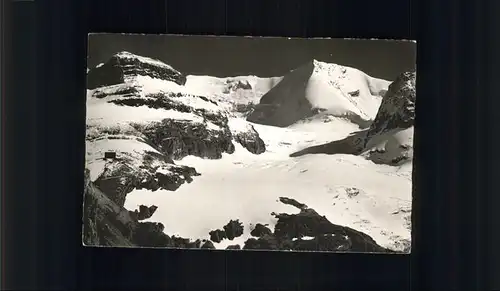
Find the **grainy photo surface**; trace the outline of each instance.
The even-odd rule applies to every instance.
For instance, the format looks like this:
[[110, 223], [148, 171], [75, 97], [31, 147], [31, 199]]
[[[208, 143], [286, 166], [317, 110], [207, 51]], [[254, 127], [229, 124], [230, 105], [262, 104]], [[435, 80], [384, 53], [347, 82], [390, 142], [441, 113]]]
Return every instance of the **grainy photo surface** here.
[[87, 80], [86, 159], [84, 194], [83, 243], [87, 246], [183, 248], [198, 249], [397, 253], [411, 253], [412, 163], [416, 89], [416, 43], [412, 41], [329, 39], [103, 34], [91, 34], [89, 38]]

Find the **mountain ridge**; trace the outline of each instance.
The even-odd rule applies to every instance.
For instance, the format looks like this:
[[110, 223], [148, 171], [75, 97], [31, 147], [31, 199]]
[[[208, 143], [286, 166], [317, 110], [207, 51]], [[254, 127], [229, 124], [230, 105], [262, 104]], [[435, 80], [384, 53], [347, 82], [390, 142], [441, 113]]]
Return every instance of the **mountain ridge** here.
[[416, 92], [416, 72], [404, 72], [397, 77], [395, 81], [390, 84], [388, 90], [385, 94], [377, 113], [375, 119], [368, 128], [352, 134], [344, 139], [303, 149], [290, 155], [292, 157], [296, 157], [308, 154], [318, 154], [322, 153], [333, 154], [346, 154], [363, 155], [374, 162], [393, 165], [399, 165], [404, 162], [411, 161], [413, 157], [413, 144]]
[[251, 122], [282, 127], [287, 127], [305, 118], [312, 117], [320, 112], [327, 113], [333, 116], [347, 118], [356, 123], [363, 121], [370, 121], [374, 116], [381, 101], [381, 95], [388, 85], [389, 81], [374, 78], [369, 76], [357, 69], [345, 66], [313, 60], [287, 73], [280, 82], [262, 97], [255, 110], [246, 119]]
[[[279, 154], [302, 144], [312, 144], [323, 134], [322, 140], [336, 140], [351, 128], [358, 127], [365, 133], [374, 125], [373, 120], [386, 92], [390, 91], [389, 81], [373, 78], [354, 68], [312, 60], [281, 77], [265, 78], [254, 76], [240, 76], [223, 78], [187, 75], [160, 61], [124, 52], [112, 56], [109, 61], [89, 70], [87, 106], [87, 164], [90, 182], [121, 208], [130, 209], [154, 207], [155, 211], [142, 223], [163, 222], [161, 226], [149, 228], [174, 237], [190, 237], [178, 243], [162, 241], [158, 246], [198, 248], [203, 244], [207, 248], [236, 248], [251, 249], [269, 247], [282, 250], [365, 251], [387, 252], [387, 242], [382, 246], [377, 243], [382, 236], [400, 237], [392, 234], [380, 235], [362, 220], [342, 225], [349, 220], [340, 219], [339, 225], [335, 224], [340, 217], [321, 205], [314, 202], [314, 211], [300, 214], [289, 214], [278, 205], [272, 207], [279, 215], [259, 213], [271, 206], [258, 204], [271, 198], [277, 193], [269, 192], [270, 197], [240, 197], [239, 203], [250, 203], [247, 209], [235, 215], [232, 209], [216, 208], [227, 203], [216, 193], [212, 193], [206, 188], [223, 186], [225, 178], [242, 173], [253, 167], [250, 174], [262, 167], [276, 167], [276, 171], [297, 172], [298, 177], [307, 177], [314, 169], [294, 170], [299, 165], [307, 166], [298, 159], [283, 160], [289, 156]], [[183, 215], [167, 219], [163, 218], [166, 212], [175, 211], [167, 204], [173, 204], [184, 196], [195, 204], [197, 199], [209, 199], [203, 208], [210, 208], [220, 217], [212, 222], [208, 217], [198, 233], [178, 232], [179, 228], [172, 223], [186, 224], [182, 219], [194, 220]], [[331, 237], [325, 232], [299, 234], [286, 238], [287, 234], [269, 232], [267, 237], [255, 239], [249, 237], [248, 226], [256, 218], [264, 219], [258, 223], [277, 225], [280, 219], [307, 228], [319, 223], [331, 231], [350, 231], [352, 238]], [[209, 233], [220, 225], [221, 218], [227, 216], [227, 221], [243, 220], [245, 230], [243, 236], [211, 243]], [[254, 117], [265, 104], [275, 105], [281, 115], [291, 112], [300, 113], [285, 122], [278, 120], [283, 116], [271, 117], [271, 122], [255, 122]], [[233, 170], [222, 170], [220, 176], [209, 175], [218, 167], [228, 167]], [[371, 195], [369, 191], [362, 195], [359, 202], [369, 203]], [[273, 99], [272, 94], [285, 90], [290, 95]], [[110, 160], [103, 158], [108, 151], [116, 153], [118, 158]], [[319, 211], [327, 213], [328, 220], [320, 219]], [[263, 186], [257, 181], [244, 187]], [[362, 223], [363, 231], [357, 231], [357, 223]], [[142, 240], [138, 245], [153, 246]], [[190, 199], [189, 191], [199, 193]], [[255, 215], [248, 216], [246, 211], [256, 211]], [[361, 247], [363, 243], [372, 245], [368, 249]], [[352, 245], [350, 238], [362, 243]], [[293, 141], [289, 133], [300, 139]], [[240, 178], [243, 184], [251, 181]], [[199, 186], [205, 180], [207, 187]], [[239, 208], [232, 204], [224, 207]], [[332, 135], [328, 131], [340, 131]], [[405, 232], [398, 229], [399, 236]], [[162, 203], [169, 198], [171, 203]]]

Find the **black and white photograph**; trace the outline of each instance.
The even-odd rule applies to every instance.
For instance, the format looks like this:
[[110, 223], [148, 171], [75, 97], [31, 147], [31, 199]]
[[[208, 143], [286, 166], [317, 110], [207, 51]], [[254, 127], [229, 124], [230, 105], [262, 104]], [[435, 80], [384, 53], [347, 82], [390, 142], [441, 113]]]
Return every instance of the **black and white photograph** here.
[[86, 247], [133, 247], [253, 251], [382, 253], [409, 254], [411, 249], [413, 147], [416, 92], [416, 42], [408, 40], [303, 38], [117, 34], [88, 34], [86, 112], [85, 167], [82, 241]]

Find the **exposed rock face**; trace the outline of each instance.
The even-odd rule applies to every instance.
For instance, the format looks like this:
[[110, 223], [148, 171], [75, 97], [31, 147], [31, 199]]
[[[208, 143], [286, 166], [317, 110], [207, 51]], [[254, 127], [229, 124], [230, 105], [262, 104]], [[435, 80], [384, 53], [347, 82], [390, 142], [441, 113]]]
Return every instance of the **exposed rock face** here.
[[157, 247], [168, 246], [172, 244], [170, 237], [164, 233], [164, 225], [160, 223], [150, 222], [142, 222], [136, 224], [135, 230], [131, 239], [135, 245], [139, 246], [148, 247]]
[[139, 222], [132, 212], [117, 204], [91, 182], [88, 169], [85, 171], [84, 210], [83, 232], [82, 239], [84, 244], [88, 246], [131, 246], [154, 247], [179, 248], [201, 248], [199, 247], [211, 248], [209, 243], [202, 244], [200, 240], [192, 241], [189, 239], [172, 236], [171, 237], [164, 233], [165, 228], [162, 223], [148, 222]]
[[267, 235], [272, 235], [272, 231], [265, 225], [258, 223], [257, 223], [254, 228], [251, 232], [250, 234], [255, 237], [261, 237]]
[[253, 112], [256, 106], [253, 102], [249, 102], [251, 103], [241, 104], [235, 104], [234, 106], [234, 110], [246, 118]]
[[413, 126], [414, 122], [415, 114], [416, 88], [416, 72], [405, 72], [397, 77], [395, 81], [389, 85], [389, 88], [384, 97], [380, 106], [376, 117], [367, 133], [365, 140], [365, 144], [375, 135], [397, 128], [407, 128]]
[[225, 239], [233, 240], [233, 239], [242, 235], [244, 230], [243, 225], [239, 220], [230, 220], [230, 222], [224, 226], [223, 225], [223, 230], [218, 229], [209, 232], [210, 238], [214, 242], [218, 243]]
[[210, 240], [214, 242], [219, 243], [223, 240], [227, 238], [225, 231], [218, 229], [209, 232], [210, 238]]
[[245, 243], [243, 247], [244, 250], [257, 250], [255, 249], [262, 250], [292, 250], [292, 245], [290, 241], [284, 240], [280, 241], [273, 235], [265, 235], [257, 239], [253, 238], [249, 238]]
[[304, 210], [308, 208], [306, 204], [301, 203], [296, 200], [292, 198], [283, 197], [279, 197], [279, 201], [284, 204], [290, 205], [302, 210]]
[[83, 244], [88, 245], [98, 245], [111, 246], [115, 245], [124, 246], [134, 246], [131, 238], [133, 230], [133, 221], [128, 211], [116, 204], [90, 182], [89, 173], [87, 169], [85, 173], [84, 198]]
[[222, 153], [234, 153], [234, 147], [231, 133], [228, 128], [213, 129], [209, 129], [205, 124], [197, 123], [191, 121], [170, 119], [164, 119], [163, 121], [151, 123], [140, 129], [149, 140], [158, 147], [161, 152], [175, 159], [179, 159], [189, 155], [213, 159], [218, 159], [222, 157]]
[[234, 140], [240, 144], [250, 152], [254, 154], [260, 154], [266, 151], [265, 143], [260, 137], [258, 133], [252, 125], [246, 121], [239, 119], [232, 118], [228, 122], [229, 127], [231, 131]]
[[[293, 244], [293, 249], [304, 250], [310, 250], [311, 247], [316, 247], [312, 250], [331, 251], [336, 251], [340, 250], [347, 251], [370, 252], [386, 252], [389, 251], [380, 246], [369, 236], [363, 233], [347, 227], [332, 224], [323, 216], [321, 216], [312, 209], [306, 209], [295, 215], [283, 214], [275, 214], [276, 218], [278, 218], [278, 222], [275, 227], [274, 235], [281, 240], [293, 240], [293, 238], [298, 238]], [[312, 237], [314, 238], [303, 243], [300, 238], [305, 237]]]
[[333, 224], [314, 210], [309, 208], [304, 204], [292, 199], [281, 197], [280, 202], [297, 207], [301, 210], [299, 214], [272, 213], [278, 220], [273, 233], [265, 231], [254, 234], [260, 238], [250, 238], [245, 243], [244, 249], [290, 250], [306, 251], [338, 251], [361, 252], [392, 252], [380, 246], [369, 236], [363, 233], [350, 228]]
[[124, 83], [124, 84], [117, 85], [105, 87], [101, 87], [97, 88], [93, 91], [92, 96], [93, 97], [100, 99], [104, 98], [110, 95], [116, 95], [124, 97], [140, 97], [140, 90], [136, 85], [128, 84]]
[[183, 102], [183, 98], [197, 99], [217, 105], [217, 103], [203, 96], [180, 93], [156, 93], [154, 94], [149, 94], [144, 97], [128, 98], [123, 98], [111, 100], [108, 102], [120, 105], [137, 107], [140, 106], [147, 106], [151, 108], [158, 109], [174, 110], [180, 112], [196, 114], [210, 122], [222, 127], [227, 126], [227, 117], [220, 112], [212, 112], [206, 109], [193, 107]]
[[398, 165], [412, 160], [413, 156], [413, 128], [415, 115], [416, 85], [416, 72], [407, 72], [400, 75], [394, 82], [389, 85], [389, 89], [385, 93], [375, 119], [368, 129], [353, 134], [343, 139], [320, 145], [307, 148], [290, 155], [291, 157], [295, 157], [307, 154], [314, 154], [318, 153], [329, 154], [344, 154], [361, 155], [379, 164]]
[[255, 131], [254, 127], [250, 125], [249, 129], [247, 130], [248, 131], [235, 133], [234, 136], [235, 141], [239, 143], [250, 152], [254, 154], [260, 154], [265, 152], [266, 150], [265, 142], [260, 138], [259, 134]]
[[157, 60], [139, 56], [126, 52], [121, 52], [114, 55], [105, 63], [95, 68], [91, 69], [88, 73], [87, 88], [92, 89], [99, 87], [113, 85], [122, 83], [126, 81], [127, 77], [139, 75], [175, 82], [180, 85], [184, 85], [186, 81], [186, 77], [183, 74], [169, 66]]
[[137, 209], [134, 211], [129, 211], [131, 216], [138, 220], [139, 221], [147, 219], [152, 217], [152, 216], [157, 209], [158, 207], [154, 205], [148, 207], [144, 205], [140, 205], [138, 211]]
[[[228, 126], [228, 113], [224, 106], [220, 106], [213, 98], [192, 94], [179, 86], [185, 84], [185, 77], [179, 72], [173, 69], [168, 65], [156, 60], [123, 52], [115, 55], [107, 62], [90, 71], [88, 88], [92, 89], [90, 97], [100, 99], [104, 102], [126, 107], [148, 107], [152, 109], [168, 110], [167, 118], [163, 120], [140, 122], [127, 122], [125, 117], [124, 123], [133, 128], [142, 136], [146, 137], [147, 141], [151, 146], [174, 159], [181, 159], [188, 155], [212, 159], [218, 159], [222, 157], [222, 153], [234, 153], [233, 138], [243, 145], [253, 153], [262, 153], [266, 147], [255, 130], [251, 127], [243, 133], [234, 136]], [[238, 81], [230, 84], [238, 89], [246, 89], [251, 88], [250, 83]], [[146, 76], [157, 79], [152, 83], [146, 79], [137, 78], [139, 76]], [[96, 132], [95, 126], [89, 130]], [[93, 78], [100, 81], [92, 82]], [[177, 83], [175, 87], [171, 82]]]
[[[289, 73], [274, 87], [261, 98], [259, 104], [256, 105], [254, 110], [247, 116], [247, 120], [254, 123], [283, 127], [289, 126], [303, 118], [312, 116], [311, 105], [305, 96], [309, 79], [314, 70], [314, 64], [311, 62], [306, 65]], [[296, 100], [296, 102], [290, 102], [289, 100]]]
[[141, 239], [151, 242], [157, 242], [167, 239], [163, 233], [163, 225], [159, 224], [145, 223], [140, 223], [132, 217], [128, 211], [111, 200], [90, 181], [88, 169], [85, 174], [84, 208], [83, 241], [86, 245], [125, 246], [143, 245]]
[[349, 119], [354, 123], [361, 124], [371, 121], [376, 113], [373, 109], [380, 104], [380, 91], [390, 83], [387, 81], [373, 78], [356, 69], [340, 65], [311, 60], [302, 66], [286, 74], [280, 82], [265, 94], [264, 94], [255, 108], [246, 118], [250, 122], [281, 127], [286, 127], [325, 111], [338, 117]]
[[[147, 95], [146, 98], [136, 98], [116, 99], [108, 101], [117, 105], [132, 106], [146, 106], [157, 109], [159, 108], [181, 112], [197, 114], [203, 118], [204, 123], [184, 120], [166, 119], [159, 123], [153, 123], [146, 128], [138, 129], [151, 139], [153, 143], [157, 143], [165, 154], [172, 156], [175, 159], [179, 159], [189, 155], [193, 155], [206, 158], [217, 159], [221, 158], [223, 152], [230, 153], [234, 152], [233, 138], [250, 152], [256, 154], [261, 154], [266, 150], [264, 141], [260, 137], [258, 133], [251, 124], [239, 125], [243, 128], [229, 130], [228, 118], [220, 112], [212, 112], [208, 110], [194, 108], [176, 100], [186, 96], [180, 93], [159, 93]], [[202, 96], [189, 95], [190, 97], [197, 98], [207, 102], [217, 105], [217, 103]], [[209, 127], [206, 122], [210, 122], [220, 128]], [[167, 140], [164, 136], [168, 136]]]
[[139, 163], [131, 157], [123, 157], [122, 159], [108, 162], [103, 173], [94, 182], [97, 187], [106, 193], [108, 197], [118, 205], [123, 206], [125, 201], [126, 195], [134, 189], [148, 189], [154, 191], [161, 189], [173, 191], [180, 187], [183, 183], [192, 181], [192, 177], [199, 175], [194, 168], [186, 166], [175, 165], [167, 159], [155, 153], [147, 153]]
[[204, 249], [215, 249], [215, 247], [211, 241], [206, 241], [202, 244], [201, 248]]
[[226, 225], [223, 227], [226, 234], [227, 239], [232, 240], [237, 237], [241, 236], [243, 234], [244, 228], [241, 222], [238, 221], [240, 220], [230, 220], [230, 222]]
[[251, 84], [247, 81], [243, 82], [240, 80], [235, 81], [231, 80], [228, 80], [227, 82], [227, 86], [224, 88], [223, 93], [227, 94], [239, 90], [237, 89], [247, 90], [251, 90], [252, 88]]

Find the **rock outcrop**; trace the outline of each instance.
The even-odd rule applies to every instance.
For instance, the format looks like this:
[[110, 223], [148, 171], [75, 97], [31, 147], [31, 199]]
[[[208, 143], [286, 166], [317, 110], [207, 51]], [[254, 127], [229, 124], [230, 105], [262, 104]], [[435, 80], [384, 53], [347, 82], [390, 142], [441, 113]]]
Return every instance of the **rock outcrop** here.
[[154, 214], [158, 207], [154, 205], [150, 206], [141, 205], [138, 207], [140, 208], [133, 211], [129, 211], [130, 214], [133, 218], [138, 220], [139, 221], [147, 219], [152, 217], [153, 213]]
[[148, 94], [143, 97], [132, 98], [129, 96], [126, 98], [122, 98], [110, 100], [109, 102], [119, 105], [136, 107], [141, 106], [147, 106], [154, 109], [174, 110], [178, 112], [189, 113], [193, 113], [203, 118], [204, 120], [209, 121], [218, 126], [222, 127], [227, 126], [227, 117], [220, 111], [211, 111], [204, 108], [198, 108], [191, 105], [185, 100], [187, 99], [191, 102], [196, 102], [197, 100], [210, 103], [217, 106], [216, 102], [202, 96], [183, 93], [160, 93]]
[[272, 213], [277, 219], [273, 234], [261, 225], [252, 231], [252, 236], [258, 236], [258, 238], [251, 238], [246, 241], [243, 249], [280, 250], [311, 251], [334, 251], [357, 252], [393, 252], [380, 246], [369, 236], [363, 233], [348, 227], [336, 225], [332, 223], [324, 216], [319, 215], [316, 211], [293, 199], [281, 197], [280, 202], [297, 207], [300, 211], [298, 214]]
[[137, 216], [130, 211], [119, 205], [112, 200], [91, 181], [90, 176], [90, 171], [86, 169], [84, 183], [84, 205], [82, 237], [83, 243], [87, 246], [115, 246], [124, 247], [129, 246], [152, 247], [175, 248], [198, 248], [213, 249], [214, 247], [212, 243], [208, 241], [196, 240], [173, 236], [165, 235], [165, 227], [162, 223], [150, 222], [140, 222]]
[[223, 91], [223, 93], [228, 94], [232, 92], [236, 91], [240, 89], [245, 90], [251, 90], [252, 88], [251, 84], [247, 81], [235, 80], [226, 80], [227, 84]]
[[219, 229], [215, 230], [209, 232], [210, 238], [214, 242], [218, 243], [225, 239], [233, 240], [233, 239], [242, 235], [244, 231], [244, 228], [242, 223], [237, 219], [235, 220], [230, 220], [229, 223], [224, 226], [223, 225], [223, 230]]
[[162, 189], [174, 191], [186, 182], [191, 182], [194, 176], [200, 175], [194, 168], [186, 166], [177, 165], [167, 158], [158, 153], [150, 152], [145, 152], [143, 156], [139, 155], [137, 157], [125, 155], [119, 159], [106, 162], [104, 170], [94, 182], [96, 186], [107, 194], [110, 199], [120, 206], [123, 206], [127, 195], [134, 189], [146, 189], [154, 191]]
[[127, 210], [119, 206], [110, 199], [90, 181], [89, 170], [85, 171], [84, 190], [83, 233], [82, 237], [84, 245], [99, 246], [133, 246], [132, 235], [136, 224]]
[[232, 118], [228, 120], [228, 125], [231, 131], [234, 140], [240, 144], [246, 149], [250, 152], [254, 154], [260, 154], [266, 152], [266, 147], [265, 143], [261, 138], [259, 134], [255, 129], [253, 125], [246, 121], [239, 118]]
[[255, 237], [262, 237], [266, 235], [272, 235], [272, 231], [265, 225], [258, 223], [257, 223], [254, 228], [251, 232], [250, 234]]
[[243, 224], [237, 220], [230, 220], [230, 222], [223, 227], [224, 231], [226, 235], [227, 239], [232, 240], [237, 237], [241, 236], [243, 234], [244, 230]]
[[250, 152], [254, 154], [260, 154], [265, 152], [266, 150], [265, 142], [261, 139], [258, 133], [251, 124], [246, 131], [241, 131], [233, 133], [234, 140], [240, 144]]
[[219, 243], [223, 240], [227, 238], [225, 231], [218, 229], [217, 229], [209, 232], [210, 238], [210, 240], [214, 242]]
[[186, 82], [186, 77], [181, 73], [170, 66], [160, 61], [145, 57], [140, 56], [127, 52], [121, 52], [112, 56], [109, 60], [95, 68], [89, 70], [87, 77], [87, 88], [92, 89], [100, 87], [123, 83], [130, 77], [140, 75], [174, 82], [180, 85], [184, 85]]
[[201, 245], [201, 249], [215, 249], [215, 247], [211, 241], [206, 241]]
[[141, 126], [137, 127], [148, 139], [152, 143], [157, 146], [160, 151], [166, 155], [174, 159], [180, 159], [189, 155], [212, 159], [220, 159], [223, 153], [234, 153], [234, 146], [231, 133], [228, 128], [209, 128], [204, 124], [185, 120], [165, 119], [160, 122], [152, 122], [145, 126]]
[[385, 94], [375, 119], [367, 132], [365, 140], [365, 146], [373, 136], [378, 135], [391, 130], [408, 128], [414, 125], [416, 93], [416, 72], [405, 72], [397, 77], [395, 81], [389, 85], [388, 91]]
[[343, 139], [320, 145], [307, 148], [290, 155], [291, 157], [295, 157], [307, 154], [315, 154], [319, 153], [328, 154], [344, 154], [361, 155], [374, 162], [380, 164], [385, 164], [397, 166], [410, 161], [413, 159], [413, 129], [415, 114], [416, 88], [416, 72], [406, 72], [398, 76], [394, 82], [389, 85], [389, 89], [385, 93], [375, 119], [367, 129], [354, 133]]
[[[233, 135], [228, 125], [228, 115], [227, 108], [220, 106], [213, 96], [209, 97], [193, 94], [183, 86], [186, 80], [185, 76], [168, 65], [160, 61], [131, 54], [126, 52], [122, 52], [114, 55], [106, 62], [91, 70], [88, 77], [89, 96], [96, 99], [100, 102], [116, 105], [119, 113], [115, 116], [109, 112], [114, 120], [119, 115], [121, 126], [129, 126], [137, 132], [133, 135], [144, 137], [150, 145], [165, 155], [175, 159], [181, 159], [189, 155], [212, 159], [220, 159], [223, 153], [234, 153], [234, 147], [233, 140], [239, 142], [252, 153], [258, 154], [265, 151], [265, 145], [254, 128], [249, 128], [244, 132]], [[151, 119], [145, 116], [143, 121], [127, 121], [127, 115], [121, 112], [129, 112], [133, 115], [133, 109], [118, 109], [122, 108], [147, 107], [154, 110], [162, 110], [158, 115], [166, 118]], [[234, 88], [248, 90], [252, 86], [247, 82], [238, 81], [231, 83]], [[86, 130], [92, 132], [92, 138], [99, 137], [97, 126], [93, 125]], [[101, 138], [106, 137], [110, 134], [102, 134]], [[111, 112], [113, 107], [106, 106]], [[139, 76], [151, 77], [145, 79]]]

